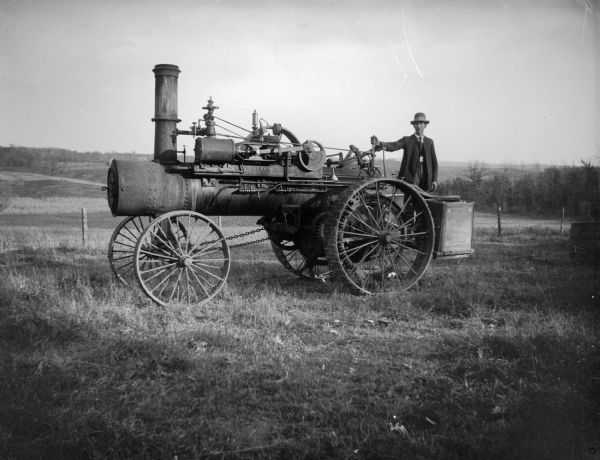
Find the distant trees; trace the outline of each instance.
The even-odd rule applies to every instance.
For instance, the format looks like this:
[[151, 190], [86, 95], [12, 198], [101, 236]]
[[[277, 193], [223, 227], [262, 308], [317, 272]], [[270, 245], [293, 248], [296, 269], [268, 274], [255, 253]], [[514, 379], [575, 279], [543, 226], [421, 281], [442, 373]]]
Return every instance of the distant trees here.
[[66, 163], [99, 163], [106, 164], [111, 158], [148, 160], [152, 157], [149, 155], [141, 155], [133, 153], [117, 153], [113, 152], [109, 153], [93, 152], [79, 152], [65, 149], [51, 148], [32, 148], [12, 145], [8, 147], [0, 146], [0, 167], [26, 169], [37, 172], [44, 172], [50, 174], [57, 174], [65, 167]]
[[574, 167], [552, 167], [530, 171], [522, 171], [516, 168], [507, 168], [500, 170], [489, 170], [478, 164], [471, 165], [465, 177], [459, 177], [440, 183], [440, 193], [457, 194], [466, 200], [475, 201], [477, 209], [481, 211], [493, 211], [500, 205], [506, 212], [534, 214], [557, 214], [563, 206], [569, 216], [588, 216], [600, 218], [600, 168], [582, 160], [582, 165]]

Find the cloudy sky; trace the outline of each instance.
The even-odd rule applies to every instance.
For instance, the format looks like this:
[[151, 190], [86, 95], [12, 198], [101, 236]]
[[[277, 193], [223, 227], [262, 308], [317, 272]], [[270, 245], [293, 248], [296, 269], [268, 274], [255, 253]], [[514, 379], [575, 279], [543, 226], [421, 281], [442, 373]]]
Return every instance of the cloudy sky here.
[[[354, 144], [367, 149], [372, 133], [384, 140], [395, 140], [412, 132], [409, 122], [416, 111], [424, 111], [431, 121], [426, 134], [434, 139], [440, 161], [480, 161], [498, 163], [576, 164], [582, 159], [600, 161], [600, 7], [597, 0], [398, 1], [308, 0], [205, 1], [177, 0], [0, 0], [0, 145], [59, 147], [82, 151], [153, 153], [154, 66], [160, 62], [179, 65], [179, 129], [185, 129], [201, 116], [207, 97], [214, 97], [220, 117], [249, 128], [252, 110], [271, 123], [280, 122], [302, 140], [316, 139], [333, 150]], [[192, 148], [191, 138], [181, 137], [178, 144]]]

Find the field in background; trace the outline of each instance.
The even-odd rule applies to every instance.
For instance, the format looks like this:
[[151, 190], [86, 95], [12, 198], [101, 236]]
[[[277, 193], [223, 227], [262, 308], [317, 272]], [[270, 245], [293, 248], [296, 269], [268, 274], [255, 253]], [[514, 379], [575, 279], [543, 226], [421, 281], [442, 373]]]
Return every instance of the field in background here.
[[[80, 198], [82, 197], [53, 197], [47, 198], [13, 197], [6, 208], [0, 212], [0, 250], [21, 248], [25, 241], [31, 248], [39, 248], [57, 246], [78, 248], [81, 244], [81, 209], [86, 208], [89, 233], [88, 247], [92, 249], [106, 248], [113, 230], [124, 217], [113, 217], [110, 213], [105, 197]], [[560, 219], [533, 219], [520, 216], [507, 215], [502, 217], [502, 226], [504, 231], [516, 231], [539, 226], [558, 232], [560, 228]], [[241, 217], [222, 217], [222, 223], [228, 236], [234, 232], [248, 230], [240, 227], [254, 227], [259, 217], [243, 216]], [[475, 228], [497, 229], [497, 216], [489, 213], [475, 213]], [[568, 235], [569, 223], [565, 222], [563, 230], [565, 235]], [[264, 237], [265, 235], [261, 233], [255, 237]], [[230, 231], [229, 227], [237, 227]], [[218, 217], [213, 217], [216, 223]]]
[[[105, 250], [112, 231], [121, 218], [111, 217], [102, 194], [86, 198], [45, 199], [12, 195], [10, 206], [0, 213], [0, 458], [180, 458], [430, 458], [600, 459], [600, 365], [599, 340], [600, 274], [597, 264], [569, 257], [568, 230], [559, 234], [559, 222], [505, 217], [502, 237], [497, 236], [495, 215], [476, 215], [475, 255], [468, 259], [434, 262], [417, 288], [393, 296], [355, 297], [336, 285], [298, 280], [278, 264], [267, 243], [233, 250], [233, 267], [225, 290], [209, 303], [192, 309], [178, 304], [166, 309], [152, 304], [136, 286], [122, 286], [111, 277]], [[223, 222], [227, 235], [244, 230], [257, 219], [225, 218]], [[89, 245], [81, 248], [80, 206], [88, 209]]]

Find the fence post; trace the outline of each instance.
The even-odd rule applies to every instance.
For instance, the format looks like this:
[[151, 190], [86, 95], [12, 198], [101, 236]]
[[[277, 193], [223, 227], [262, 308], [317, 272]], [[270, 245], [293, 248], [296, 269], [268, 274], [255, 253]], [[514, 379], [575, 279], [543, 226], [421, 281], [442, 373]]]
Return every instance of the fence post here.
[[87, 213], [86, 208], [82, 208], [82, 245], [87, 247], [88, 237]]
[[219, 229], [222, 229], [222, 217], [220, 216], [218, 216], [217, 220], [217, 224]]
[[562, 207], [561, 215], [560, 226], [560, 232], [562, 235], [563, 231], [564, 221], [565, 213], [565, 209], [566, 208]]
[[501, 224], [501, 209], [502, 209], [500, 205], [498, 205], [497, 210], [497, 215], [498, 231], [498, 235], [500, 236], [502, 231]]

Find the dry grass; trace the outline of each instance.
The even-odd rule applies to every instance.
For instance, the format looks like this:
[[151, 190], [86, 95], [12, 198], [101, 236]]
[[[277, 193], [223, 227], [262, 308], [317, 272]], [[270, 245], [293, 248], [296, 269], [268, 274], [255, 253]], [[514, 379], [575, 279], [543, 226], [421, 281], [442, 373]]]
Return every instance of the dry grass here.
[[[469, 260], [436, 262], [415, 290], [393, 296], [356, 297], [324, 284], [301, 281], [290, 275], [271, 256], [268, 245], [234, 250], [235, 262], [225, 291], [212, 302], [199, 308], [154, 306], [135, 287], [125, 288], [112, 280], [102, 245], [86, 249], [68, 245], [27, 247], [28, 241], [0, 256], [0, 458], [409, 458], [539, 458], [580, 459], [600, 448], [597, 392], [599, 383], [598, 322], [600, 279], [597, 266], [569, 258], [565, 236], [552, 229], [515, 227], [499, 239], [493, 229], [479, 228], [476, 233], [476, 254]], [[106, 244], [110, 230], [96, 236]]]
[[14, 197], [10, 199], [8, 206], [2, 212], [2, 214], [11, 215], [30, 214], [41, 215], [52, 215], [68, 213], [80, 213], [82, 208], [86, 208], [87, 212], [102, 212], [108, 209], [107, 201], [105, 197], [101, 198], [77, 197], [52, 197], [42, 198], [20, 197]]

